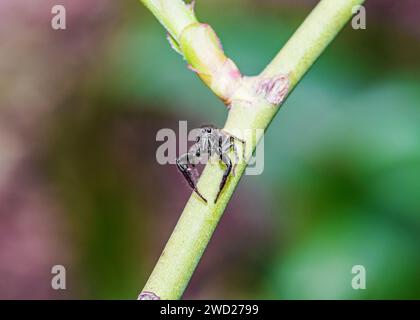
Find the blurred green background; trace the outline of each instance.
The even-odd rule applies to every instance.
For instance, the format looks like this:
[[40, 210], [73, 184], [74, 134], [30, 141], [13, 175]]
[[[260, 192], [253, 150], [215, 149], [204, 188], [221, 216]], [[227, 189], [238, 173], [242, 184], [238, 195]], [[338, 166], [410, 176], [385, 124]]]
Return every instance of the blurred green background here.
[[[156, 132], [162, 128], [172, 128], [177, 132], [178, 120], [187, 120], [190, 130], [206, 122], [222, 127], [227, 110], [196, 77], [167, 43], [164, 30], [138, 1], [77, 0], [59, 1], [67, 9], [67, 30], [54, 32], [50, 26], [52, 1], [34, 2], [5, 0], [0, 8], [0, 298], [79, 299], [134, 299], [141, 290], [172, 230], [191, 191], [173, 165], [160, 166], [156, 161]], [[184, 296], [188, 299], [389, 299], [420, 298], [420, 1], [367, 0], [367, 30], [353, 30], [349, 24], [313, 67], [281, 109], [265, 136], [265, 170], [261, 176], [244, 176]], [[308, 14], [317, 1], [198, 0], [196, 6], [198, 19], [211, 24], [219, 35], [226, 51], [245, 74], [254, 75], [263, 69]], [[63, 264], [67, 272], [66, 290], [51, 290], [51, 266]], [[366, 266], [366, 290], [354, 290], [351, 285], [353, 265]]]

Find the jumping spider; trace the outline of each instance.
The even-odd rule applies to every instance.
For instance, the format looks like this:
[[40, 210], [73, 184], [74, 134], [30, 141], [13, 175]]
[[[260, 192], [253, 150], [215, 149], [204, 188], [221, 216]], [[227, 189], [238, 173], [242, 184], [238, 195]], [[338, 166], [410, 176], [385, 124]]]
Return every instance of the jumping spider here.
[[[226, 183], [228, 177], [231, 172], [235, 176], [235, 167], [239, 160], [235, 143], [235, 139], [243, 144], [243, 150], [245, 153], [245, 141], [234, 136], [220, 129], [218, 129], [213, 126], [202, 126], [195, 143], [189, 150], [189, 152], [182, 155], [176, 161], [178, 168], [191, 187], [203, 201], [207, 203], [207, 201], [199, 191], [196, 185], [196, 180], [198, 176], [198, 172], [196, 166], [199, 162], [202, 156], [206, 154], [209, 160], [213, 155], [217, 155], [222, 163], [226, 165], [226, 169], [219, 187], [218, 193], [214, 201], [216, 203]], [[228, 153], [232, 150], [235, 157], [235, 161], [233, 165]]]

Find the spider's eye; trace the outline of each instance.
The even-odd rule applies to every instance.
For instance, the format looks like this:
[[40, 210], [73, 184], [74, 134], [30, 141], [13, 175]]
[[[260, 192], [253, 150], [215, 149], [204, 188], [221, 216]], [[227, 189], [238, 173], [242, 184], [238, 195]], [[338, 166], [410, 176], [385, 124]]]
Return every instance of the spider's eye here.
[[211, 132], [211, 128], [206, 128], [206, 132], [209, 133]]

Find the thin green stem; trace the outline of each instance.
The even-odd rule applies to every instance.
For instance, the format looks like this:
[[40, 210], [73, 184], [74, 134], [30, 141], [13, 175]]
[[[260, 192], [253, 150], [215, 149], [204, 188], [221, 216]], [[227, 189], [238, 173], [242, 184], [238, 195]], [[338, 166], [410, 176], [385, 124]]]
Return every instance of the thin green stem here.
[[186, 4], [181, 0], [141, 0], [151, 11], [168, 31], [169, 35], [168, 39], [173, 49], [182, 55], [189, 65], [191, 70], [194, 70], [204, 83], [227, 105], [231, 103], [231, 97], [236, 90], [240, 83], [241, 75], [236, 65], [225, 55], [219, 39], [213, 29], [207, 24], [199, 23], [195, 16], [193, 4]]
[[277, 73], [288, 74], [292, 88], [293, 88], [310, 68], [331, 41], [335, 38], [337, 34], [352, 16], [352, 8], [362, 4], [366, 0], [323, 0], [317, 5], [278, 54], [262, 73], [262, 76], [268, 77]]
[[180, 35], [185, 28], [192, 24], [197, 23], [193, 8], [181, 0], [140, 0], [155, 16], [158, 20], [165, 28], [171, 35], [175, 40], [178, 40]]
[[[364, 0], [322, 0], [307, 18], [275, 58], [258, 77], [251, 78], [243, 77], [240, 84], [232, 95], [231, 100], [231, 107], [223, 130], [234, 132], [239, 129], [246, 130], [252, 130], [257, 133], [252, 137], [241, 137], [246, 140], [247, 152], [247, 159], [251, 155], [262, 135], [267, 128], [277, 112], [279, 107], [257, 93], [255, 89], [259, 82], [265, 79], [273, 79], [281, 75], [286, 75], [289, 80], [288, 94], [308, 70], [327, 46], [352, 16], [352, 7], [361, 4]], [[208, 200], [208, 204], [204, 203], [195, 193], [191, 195], [171, 236], [143, 290], [146, 298], [149, 293], [162, 299], [180, 299], [228, 203], [246, 168], [245, 162], [238, 164], [235, 177], [231, 175], [217, 203], [213, 203], [216, 196], [223, 173], [223, 168], [217, 163], [208, 163], [205, 168], [198, 182], [198, 188]], [[160, 1], [142, 0], [146, 4], [161, 4], [170, 2], [165, 0]], [[163, 16], [156, 12], [156, 5], [151, 12], [158, 16]], [[164, 21], [163, 25], [170, 25], [177, 24]], [[169, 0], [179, 4], [179, 0]], [[176, 16], [171, 17], [176, 20]]]

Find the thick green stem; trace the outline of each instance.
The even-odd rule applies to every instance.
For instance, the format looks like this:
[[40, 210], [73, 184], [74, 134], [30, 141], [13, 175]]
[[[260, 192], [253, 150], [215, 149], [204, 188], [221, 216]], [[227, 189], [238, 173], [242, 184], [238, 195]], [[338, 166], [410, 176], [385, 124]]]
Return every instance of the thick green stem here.
[[[352, 16], [352, 7], [361, 4], [364, 0], [322, 0], [275, 58], [258, 77], [251, 78], [243, 77], [240, 84], [231, 97], [231, 106], [224, 129], [232, 133], [239, 129], [246, 130], [252, 130], [258, 133], [252, 137], [240, 137], [246, 140], [247, 158], [252, 153], [261, 137], [262, 133], [256, 129], [266, 129], [280, 107], [257, 93], [258, 83], [267, 79], [274, 79], [284, 75], [288, 77], [288, 94], [312, 65], [330, 42]], [[236, 187], [246, 168], [246, 163], [240, 163], [237, 167], [235, 176], [230, 176], [228, 181], [217, 203], [213, 203], [216, 196], [223, 173], [223, 167], [217, 163], [208, 163], [205, 168], [198, 182], [198, 188], [208, 201], [207, 205], [193, 192], [165, 248], [143, 290], [142, 298], [158, 297], [162, 299], [180, 299]], [[145, 3], [167, 3], [169, 0], [141, 0]], [[181, 2], [176, 0], [170, 2]]]

